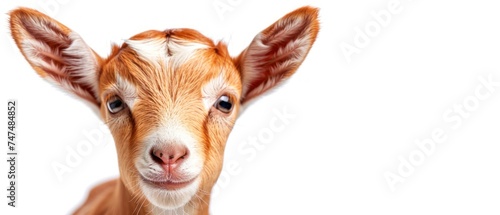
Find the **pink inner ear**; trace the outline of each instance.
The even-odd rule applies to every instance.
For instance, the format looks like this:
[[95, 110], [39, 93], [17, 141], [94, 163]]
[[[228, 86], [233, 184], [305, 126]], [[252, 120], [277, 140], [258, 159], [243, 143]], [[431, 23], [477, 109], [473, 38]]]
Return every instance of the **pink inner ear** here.
[[[286, 32], [276, 28], [275, 31], [279, 31], [275, 34], [271, 33], [269, 37], [263, 37], [261, 42], [264, 47], [265, 52], [259, 52], [260, 56], [252, 56], [259, 60], [254, 62], [253, 68], [260, 71], [248, 85], [249, 89], [254, 89], [261, 85], [267, 85], [271, 87], [277, 84], [284, 78], [288, 77], [287, 72], [294, 69], [295, 63], [300, 54], [300, 48], [294, 43], [294, 39], [296, 40], [300, 33], [296, 28]], [[263, 88], [262, 90], [267, 90]]]
[[18, 46], [30, 63], [41, 76], [68, 91], [92, 103], [97, 105], [99, 100], [97, 97], [97, 76], [98, 58], [76, 33], [71, 32], [71, 30], [49, 17], [34, 10], [22, 8], [11, 12], [11, 16], [10, 21], [12, 34]]
[[314, 40], [317, 33], [317, 29], [315, 16], [307, 17], [298, 17], [292, 16], [280, 20], [259, 34], [254, 40], [246, 52], [244, 58], [244, 68], [245, 86], [244, 88], [245, 100], [251, 99], [274, 87], [282, 81], [292, 75], [304, 59]]
[[[63, 32], [61, 28], [55, 24], [51, 22], [44, 19], [36, 18], [29, 18], [20, 19], [22, 26], [24, 26], [25, 30], [31, 37], [33, 39], [40, 41], [42, 41], [50, 47], [56, 47], [59, 49], [63, 49], [67, 48], [71, 44], [71, 40], [67, 37], [65, 32]], [[41, 25], [44, 28], [40, 28]]]
[[[28, 54], [37, 56], [38, 60], [33, 62], [35, 66], [39, 67], [45, 73], [46, 77], [51, 79], [57, 83], [62, 87], [95, 104], [97, 98], [93, 94], [93, 86], [85, 83], [80, 79], [85, 78], [77, 72], [79, 66], [73, 66], [72, 63], [81, 60], [79, 56], [75, 56], [70, 53], [63, 51], [71, 46], [71, 42], [67, 37], [66, 40], [54, 41], [40, 41], [29, 39], [23, 43], [29, 43], [30, 48], [26, 48], [27, 54]], [[37, 38], [35, 34], [30, 34]], [[90, 64], [93, 62], [87, 62]]]

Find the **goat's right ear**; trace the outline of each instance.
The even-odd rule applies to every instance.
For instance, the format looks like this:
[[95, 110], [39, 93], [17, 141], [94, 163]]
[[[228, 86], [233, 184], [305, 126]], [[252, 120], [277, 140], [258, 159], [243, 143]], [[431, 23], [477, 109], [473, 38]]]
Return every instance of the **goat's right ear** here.
[[20, 8], [10, 12], [10, 27], [11, 33], [18, 47], [24, 56], [37, 73], [46, 80], [87, 101], [99, 109], [100, 101], [98, 94], [98, 74], [100, 70], [102, 59], [83, 41], [79, 35], [57, 21], [35, 10], [26, 8]]

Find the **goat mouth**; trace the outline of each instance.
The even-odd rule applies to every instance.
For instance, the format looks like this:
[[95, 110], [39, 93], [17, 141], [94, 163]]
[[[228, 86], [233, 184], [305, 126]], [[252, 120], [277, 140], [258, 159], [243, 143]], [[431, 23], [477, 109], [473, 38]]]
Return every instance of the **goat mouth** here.
[[180, 181], [182, 182], [175, 181], [175, 182], [171, 180], [159, 181], [152, 180], [142, 177], [141, 177], [143, 181], [147, 184], [152, 186], [156, 188], [168, 190], [176, 190], [184, 188], [193, 183], [196, 179], [196, 177], [193, 178], [185, 181]]

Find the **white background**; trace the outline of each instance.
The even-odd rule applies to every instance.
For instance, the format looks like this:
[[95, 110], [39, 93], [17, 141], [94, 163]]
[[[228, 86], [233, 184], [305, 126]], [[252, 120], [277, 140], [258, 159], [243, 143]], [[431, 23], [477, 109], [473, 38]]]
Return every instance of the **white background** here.
[[[341, 49], [341, 44], [354, 44], [358, 28], [363, 30], [376, 20], [370, 13], [386, 10], [391, 0], [293, 1], [264, 0], [116, 1], [61, 0], [48, 11], [42, 2], [56, 2], [56, 0], [0, 2], [0, 53], [3, 67], [1, 73], [2, 129], [6, 130], [7, 98], [18, 100], [17, 139], [19, 152], [17, 206], [14, 210], [7, 206], [6, 192], [8, 167], [6, 161], [0, 162], [1, 214], [69, 214], [82, 202], [90, 188], [101, 182], [118, 176], [114, 146], [108, 134], [76, 165], [59, 180], [52, 167], [54, 163], [65, 164], [69, 151], [88, 139], [84, 132], [96, 132], [102, 123], [84, 104], [51, 86], [36, 75], [13, 44], [8, 31], [6, 11], [22, 5], [48, 13], [78, 33], [102, 56], [108, 55], [111, 42], [120, 43], [125, 39], [144, 30], [183, 27], [193, 28], [214, 39], [228, 41], [231, 54], [238, 55], [257, 33], [288, 12], [306, 4], [321, 8], [321, 31], [309, 55], [294, 77], [283, 86], [252, 104], [238, 120], [227, 146], [223, 181], [217, 185], [218, 192], [211, 203], [211, 213], [216, 215], [277, 214], [500, 214], [500, 87], [496, 87], [487, 99], [480, 100], [456, 128], [442, 117], [455, 106], [467, 102], [473, 106], [475, 89], [482, 84], [478, 78], [491, 76], [493, 80], [500, 81], [500, 4], [488, 0], [462, 1], [400, 0], [399, 13], [393, 14], [390, 21], [348, 61]], [[420, 151], [415, 141], [431, 138], [433, 130], [442, 128], [447, 138], [406, 177], [392, 191], [384, 175], [389, 171], [399, 176], [400, 158], [406, 160]], [[269, 124], [276, 116], [272, 110], [285, 110], [295, 116], [282, 132], [274, 132], [257, 150], [247, 143], [269, 129]], [[212, 5], [218, 1], [232, 9], [220, 15]], [[242, 152], [239, 147], [256, 152], [254, 158]], [[1, 145], [2, 153], [6, 153], [6, 131]], [[228, 171], [228, 162], [238, 166], [237, 171]]]

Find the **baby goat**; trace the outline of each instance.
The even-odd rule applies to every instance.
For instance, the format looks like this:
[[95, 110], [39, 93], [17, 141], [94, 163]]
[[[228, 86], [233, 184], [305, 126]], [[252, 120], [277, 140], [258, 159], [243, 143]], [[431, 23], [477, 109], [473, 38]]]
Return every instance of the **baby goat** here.
[[89, 47], [77, 33], [55, 20], [33, 9], [19, 8], [10, 12], [10, 29], [16, 44], [28, 62], [41, 77], [84, 100], [96, 110], [109, 127], [116, 145], [120, 175], [118, 179], [102, 184], [92, 189], [87, 199], [74, 214], [189, 214], [204, 215], [209, 214], [210, 193], [221, 171], [225, 144], [241, 107], [291, 76], [304, 60], [315, 40], [319, 29], [317, 8], [302, 7], [286, 15], [257, 35], [245, 50], [236, 57], [231, 57], [225, 44], [221, 42], [215, 43], [194, 29], [168, 29], [163, 31], [151, 30], [140, 33], [127, 40], [120, 46], [115, 45], [107, 58], [102, 58]]

